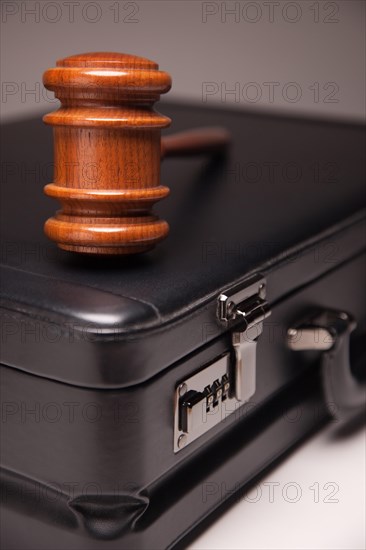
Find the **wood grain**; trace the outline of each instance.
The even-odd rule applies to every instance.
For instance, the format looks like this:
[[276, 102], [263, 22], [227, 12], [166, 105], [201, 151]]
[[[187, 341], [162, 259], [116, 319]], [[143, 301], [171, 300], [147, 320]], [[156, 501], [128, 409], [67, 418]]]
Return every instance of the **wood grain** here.
[[46, 115], [43, 120], [54, 127], [54, 154], [55, 166], [54, 181], [45, 187], [45, 193], [61, 202], [61, 210], [45, 223], [45, 234], [57, 243], [60, 248], [76, 252], [92, 254], [132, 254], [148, 251], [168, 234], [168, 224], [151, 213], [154, 203], [168, 195], [169, 189], [160, 184], [161, 129], [170, 125], [170, 119], [154, 111], [153, 104], [172, 87], [169, 74], [158, 70], [158, 65], [150, 60], [125, 54], [99, 52], [72, 56], [57, 62], [57, 66], [44, 72], [43, 82], [46, 88], [53, 91], [60, 100], [61, 106], [57, 111]]

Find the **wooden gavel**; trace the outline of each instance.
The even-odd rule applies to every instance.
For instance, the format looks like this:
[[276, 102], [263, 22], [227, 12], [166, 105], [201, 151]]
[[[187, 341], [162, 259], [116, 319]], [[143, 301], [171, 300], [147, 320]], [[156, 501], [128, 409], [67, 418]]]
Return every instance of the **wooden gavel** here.
[[126, 54], [108, 53], [89, 53], [69, 57], [58, 61], [56, 67], [45, 71], [43, 78], [45, 87], [54, 92], [61, 102], [60, 109], [44, 116], [44, 122], [54, 126], [54, 157], [55, 165], [54, 182], [45, 186], [45, 194], [60, 201], [62, 209], [45, 222], [45, 234], [63, 249], [74, 252], [94, 254], [134, 254], [150, 250], [169, 233], [169, 225], [151, 212], [155, 203], [169, 194], [169, 188], [160, 185], [160, 165], [162, 156], [209, 153], [217, 153], [225, 148], [229, 140], [228, 132], [221, 128], [198, 129], [170, 136], [161, 141], [161, 129], [170, 125], [171, 119], [154, 111], [153, 104], [159, 100], [160, 94], [168, 92], [171, 86], [171, 77], [166, 73], [158, 70], [158, 65], [147, 59]]

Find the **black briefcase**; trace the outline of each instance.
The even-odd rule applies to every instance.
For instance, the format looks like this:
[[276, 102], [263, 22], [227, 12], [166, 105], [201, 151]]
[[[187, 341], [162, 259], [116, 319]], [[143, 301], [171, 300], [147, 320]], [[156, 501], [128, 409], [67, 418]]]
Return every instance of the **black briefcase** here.
[[156, 207], [160, 216], [170, 222], [170, 237], [147, 255], [117, 260], [83, 258], [57, 249], [43, 234], [43, 222], [54, 212], [54, 202], [42, 195], [42, 186], [52, 179], [51, 135], [38, 118], [4, 125], [2, 205], [3, 234], [1, 280], [2, 348], [1, 382], [2, 402], [1, 482], [2, 545], [9, 550], [160, 549], [183, 545], [279, 457], [334, 416], [346, 420], [364, 410], [364, 375], [361, 370], [365, 324], [365, 217], [363, 212], [365, 173], [365, 140], [362, 126], [344, 123], [304, 120], [168, 104], [160, 109], [174, 120], [172, 130], [220, 124], [232, 131], [233, 142], [227, 158], [165, 160], [161, 179], [171, 187], [171, 196]]

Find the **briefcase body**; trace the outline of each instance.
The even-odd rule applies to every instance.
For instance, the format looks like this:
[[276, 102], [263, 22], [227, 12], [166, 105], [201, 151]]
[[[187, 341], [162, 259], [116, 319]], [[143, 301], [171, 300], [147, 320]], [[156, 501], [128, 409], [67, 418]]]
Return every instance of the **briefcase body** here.
[[2, 487], [2, 542], [7, 549], [148, 549], [182, 546], [235, 499], [271, 465], [312, 432], [331, 419], [345, 419], [363, 410], [362, 341], [365, 330], [365, 218], [363, 209], [365, 173], [363, 128], [355, 124], [304, 120], [168, 104], [160, 109], [174, 120], [172, 131], [203, 125], [225, 125], [232, 133], [232, 145], [226, 157], [165, 160], [161, 181], [171, 187], [171, 196], [158, 206], [159, 215], [170, 222], [170, 237], [150, 254], [129, 258], [113, 259], [78, 256], [59, 250], [43, 236], [43, 222], [54, 212], [55, 204], [42, 195], [42, 186], [52, 180], [51, 135], [38, 118], [6, 124], [3, 165], [3, 235], [1, 276], [2, 352], [1, 379], [2, 405], [1, 479]]

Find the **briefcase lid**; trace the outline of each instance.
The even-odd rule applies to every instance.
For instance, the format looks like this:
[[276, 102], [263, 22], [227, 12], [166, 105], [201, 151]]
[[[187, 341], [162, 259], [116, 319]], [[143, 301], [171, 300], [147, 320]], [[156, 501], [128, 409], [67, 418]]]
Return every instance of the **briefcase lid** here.
[[[267, 277], [268, 300], [273, 302], [360, 251], [364, 246], [361, 229], [363, 214], [358, 212], [364, 201], [365, 162], [365, 141], [362, 125], [343, 122], [298, 119], [231, 110], [203, 108], [165, 103], [159, 109], [173, 120], [171, 132], [203, 125], [223, 125], [233, 133], [232, 145], [227, 157], [163, 160], [161, 182], [171, 188], [171, 195], [157, 206], [157, 212], [170, 223], [170, 236], [152, 252], [139, 256], [108, 259], [78, 256], [58, 249], [43, 234], [43, 223], [55, 210], [54, 202], [42, 194], [43, 185], [52, 181], [52, 137], [38, 117], [4, 125], [2, 196], [2, 299], [7, 333], [3, 348], [3, 363], [60, 380], [87, 386], [118, 387], [141, 382], [165, 368], [204, 343], [195, 333], [193, 320], [205, 310], [211, 322], [215, 323], [215, 308], [219, 293], [258, 272]], [[57, 330], [61, 340], [51, 343], [51, 336], [40, 336], [37, 343], [30, 335], [22, 340], [20, 324], [31, 321]], [[131, 341], [136, 347], [127, 364], [117, 359]], [[65, 335], [71, 327], [73, 339], [81, 345], [68, 346]], [[303, 253], [317, 245], [317, 256]], [[336, 248], [322, 247], [324, 242], [338, 243]], [[219, 325], [212, 338], [226, 330]]]

